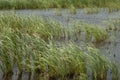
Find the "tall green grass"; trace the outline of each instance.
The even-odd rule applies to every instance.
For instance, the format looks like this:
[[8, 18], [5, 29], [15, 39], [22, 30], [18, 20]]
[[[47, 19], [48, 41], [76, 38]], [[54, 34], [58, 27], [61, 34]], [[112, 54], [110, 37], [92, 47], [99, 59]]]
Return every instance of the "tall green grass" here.
[[[100, 27], [100, 26], [84, 23], [86, 22], [75, 22], [74, 24], [74, 28], [71, 30], [75, 30], [73, 31], [74, 35], [75, 37], [76, 35], [76, 39], [82, 38], [86, 37], [85, 38], [84, 40], [88, 42], [92, 42], [96, 44], [98, 44], [102, 42], [106, 42], [106, 40], [111, 36], [109, 36], [107, 31], [103, 28]], [[80, 35], [83, 33], [84, 33], [84, 35]]]
[[120, 26], [119, 28], [120, 24], [120, 17], [119, 19], [113, 20], [110, 21], [106, 23], [107, 25], [107, 26], [106, 30], [109, 31], [120, 31]]
[[47, 19], [40, 18], [39, 16], [19, 16], [13, 13], [9, 14], [11, 15], [5, 14], [3, 12], [3, 15], [0, 15], [0, 21], [1, 27], [5, 27], [8, 28], [6, 27], [10, 28], [9, 27], [14, 30], [20, 30], [20, 32], [27, 33], [32, 36], [36, 37], [40, 37], [45, 40], [47, 41], [48, 39], [52, 39], [52, 38], [56, 39], [60, 39], [59, 38], [64, 36], [63, 33], [64, 33], [64, 29], [62, 25], [60, 23]]
[[[13, 13], [6, 14], [4, 13], [0, 15], [0, 69], [2, 69], [4, 79], [6, 79], [9, 75], [13, 73], [13, 69], [14, 67], [18, 67], [20, 73], [18, 78], [20, 78], [23, 71], [24, 72], [28, 72], [30, 73], [34, 72], [34, 79], [37, 80], [42, 79], [46, 80], [57, 79], [63, 80], [68, 79], [73, 79], [77, 80], [81, 79], [83, 80], [87, 80], [89, 79], [88, 72], [88, 66], [92, 72], [92, 73], [94, 80], [99, 79], [99, 80], [103, 80], [106, 78], [108, 68], [112, 72], [113, 78], [113, 80], [117, 80], [118, 76], [118, 69], [115, 64], [100, 53], [99, 50], [94, 47], [88, 46], [82, 47], [71, 41], [72, 37], [78, 34], [78, 38], [81, 32], [83, 32], [86, 34], [86, 38], [91, 38], [87, 40], [91, 41], [92, 38], [94, 38], [95, 42], [99, 42], [99, 41], [107, 39], [106, 35], [107, 35], [106, 31], [103, 29], [94, 27], [85, 23], [77, 24], [72, 27], [67, 28], [60, 24], [56, 22], [41, 18], [37, 16], [20, 16]], [[62, 39], [66, 40], [70, 40], [68, 43], [59, 45], [54, 42], [54, 41], [58, 40], [58, 41]], [[30, 74], [29, 77], [31, 76]]]
[[55, 42], [50, 41], [46, 43], [45, 41], [40, 38], [31, 36], [27, 33], [21, 33], [20, 31], [17, 31], [13, 32], [9, 32], [8, 35], [6, 34], [0, 38], [1, 41], [0, 56], [1, 56], [0, 60], [2, 64], [0, 64], [1, 67], [4, 74], [7, 76], [6, 74], [8, 74], [12, 73], [12, 70], [16, 64], [17, 68], [18, 67], [20, 74], [25, 71], [31, 72], [34, 71], [35, 76], [35, 80], [40, 80], [38, 79], [45, 78], [46, 80], [55, 79], [63, 79], [61, 80], [68, 79], [81, 79], [85, 80], [89, 79], [87, 71], [87, 66], [89, 66], [92, 71], [93, 77], [96, 79], [104, 80], [105, 77], [106, 79], [107, 74], [107, 70], [110, 69], [113, 74], [113, 75], [116, 80], [118, 74], [117, 70], [117, 66], [116, 69], [111, 61], [110, 61], [105, 57], [95, 48], [89, 47], [91, 46], [84, 47], [80, 47], [74, 43], [72, 43], [72, 42], [66, 45], [64, 45], [64, 44], [59, 47], [56, 46], [59, 46], [54, 43]]
[[5, 13], [4, 13], [0, 15], [0, 23], [2, 28], [3, 26], [7, 28], [8, 27], [9, 27], [14, 30], [20, 30], [20, 32], [27, 33], [32, 36], [37, 37], [39, 37], [46, 41], [51, 40], [67, 40], [65, 41], [73, 40], [77, 39], [82, 38], [81, 35], [82, 31], [83, 33], [84, 31], [85, 35], [82, 35], [86, 37], [86, 39], [84, 39], [90, 42], [94, 42], [96, 43], [105, 42], [108, 38], [109, 36], [105, 29], [104, 29], [99, 26], [87, 24], [88, 23], [79, 22], [73, 23], [75, 24], [71, 27], [66, 27], [58, 22], [50, 20], [51, 19], [44, 19], [38, 16], [26, 16], [22, 15], [24, 16], [17, 15], [14, 13], [10, 13], [10, 15]]
[[91, 7], [91, 6], [94, 7], [94, 6], [97, 7], [108, 7], [112, 10], [120, 9], [119, 5], [120, 3], [120, 1], [118, 0], [113, 0], [115, 1], [111, 0], [43, 0], [45, 1], [41, 0], [0, 0], [0, 9], [14, 9], [12, 8], [17, 9], [32, 9], [41, 8], [39, 9], [44, 8], [59, 8], [57, 7], [67, 8], [71, 6], [72, 5], [76, 7], [76, 8]]

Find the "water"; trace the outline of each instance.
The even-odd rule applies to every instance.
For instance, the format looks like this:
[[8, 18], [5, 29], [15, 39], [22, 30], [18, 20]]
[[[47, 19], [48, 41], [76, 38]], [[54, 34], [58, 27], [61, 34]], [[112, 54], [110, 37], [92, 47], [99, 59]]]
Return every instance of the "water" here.
[[61, 16], [57, 16], [56, 12], [58, 11], [56, 9], [44, 10], [17, 10], [15, 11], [17, 15], [18, 14], [22, 15], [20, 14], [24, 15], [22, 14], [27, 15], [38, 15], [44, 17], [51, 18], [49, 19], [57, 20], [63, 23], [64, 24], [70, 24], [79, 20], [80, 21], [84, 21], [90, 23], [95, 24], [99, 25], [98, 24], [103, 26], [104, 24], [103, 22], [108, 20], [112, 20], [118, 18], [120, 18], [120, 11], [116, 12], [109, 13], [107, 9], [103, 9], [101, 8], [98, 14], [94, 13], [95, 14], [86, 14], [84, 11], [84, 9], [77, 9], [77, 13], [75, 14], [71, 14], [68, 9], [62, 9], [61, 12]]

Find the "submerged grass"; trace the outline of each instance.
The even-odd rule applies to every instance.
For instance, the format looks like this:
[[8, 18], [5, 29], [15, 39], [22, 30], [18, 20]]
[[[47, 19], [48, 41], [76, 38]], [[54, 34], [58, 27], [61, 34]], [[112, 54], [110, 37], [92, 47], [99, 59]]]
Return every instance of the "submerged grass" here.
[[119, 10], [120, 8], [119, 6], [120, 2], [119, 0], [113, 0], [115, 1], [111, 0], [97, 0], [99, 1], [93, 0], [43, 0], [45, 1], [41, 0], [0, 0], [0, 9], [33, 9], [40, 8], [38, 9], [47, 8], [60, 8], [58, 7], [64, 8], [68, 8], [72, 5], [77, 8], [90, 7], [95, 7], [93, 6], [98, 7], [109, 7], [110, 9], [110, 11], [118, 9], [116, 10]]
[[[107, 34], [105, 30], [101, 28], [96, 28], [90, 25], [84, 23], [78, 24], [77, 24], [73, 27], [67, 29], [60, 24], [56, 22], [41, 18], [37, 16], [19, 16], [13, 13], [11, 14], [6, 14], [4, 13], [0, 15], [0, 66], [4, 75], [4, 80], [9, 75], [13, 73], [13, 70], [14, 66], [17, 66], [19, 70], [20, 74], [19, 76], [21, 77], [22, 72], [26, 71], [32, 73], [30, 72], [34, 72], [34, 80], [39, 80], [43, 78], [45, 80], [59, 80], [57, 79], [63, 80], [68, 79], [81, 80], [79, 79], [85, 80], [89, 80], [89, 75], [88, 73], [90, 68], [94, 80], [105, 80], [107, 76], [107, 72], [109, 68], [112, 73], [113, 77], [113, 80], [118, 80], [118, 69], [115, 64], [110, 61], [104, 56], [99, 52], [99, 50], [94, 47], [89, 46], [81, 47], [79, 46], [75, 43], [70, 41], [70, 43], [66, 44], [57, 45], [53, 42], [56, 40], [66, 39], [67, 37], [67, 40], [71, 39], [74, 35], [78, 35], [78, 38], [81, 32], [83, 32], [86, 34], [86, 38], [90, 38], [87, 40], [91, 41], [92, 38], [96, 42], [100, 42], [103, 40], [107, 39]], [[30, 74], [29, 77], [31, 76]]]

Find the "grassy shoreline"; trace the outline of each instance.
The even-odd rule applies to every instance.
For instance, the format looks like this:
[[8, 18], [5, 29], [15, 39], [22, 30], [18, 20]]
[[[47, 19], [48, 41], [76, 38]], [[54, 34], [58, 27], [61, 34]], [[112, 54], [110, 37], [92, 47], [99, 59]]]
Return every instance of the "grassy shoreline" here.
[[0, 9], [38, 9], [53, 8], [71, 8], [69, 7], [74, 6], [75, 8], [79, 8], [94, 7], [109, 7], [107, 8], [115, 10], [117, 9], [119, 10], [120, 9], [119, 4], [120, 6], [120, 1], [116, 0], [112, 1], [114, 0], [97, 0], [99, 1], [93, 0], [0, 0]]

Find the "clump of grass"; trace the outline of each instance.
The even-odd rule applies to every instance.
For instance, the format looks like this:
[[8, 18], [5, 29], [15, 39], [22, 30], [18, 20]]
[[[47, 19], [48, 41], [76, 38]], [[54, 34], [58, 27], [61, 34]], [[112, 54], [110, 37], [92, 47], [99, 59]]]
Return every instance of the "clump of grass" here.
[[120, 23], [120, 19], [115, 19], [117, 20], [112, 20], [107, 22], [107, 25], [106, 30], [109, 31], [120, 31], [120, 27], [119, 29]]
[[71, 5], [69, 9], [70, 9], [70, 13], [72, 14], [76, 14], [77, 12], [76, 8], [72, 5]]
[[10, 27], [15, 30], [17, 30], [17, 29], [24, 33], [27, 33], [33, 36], [37, 36], [42, 38], [43, 39], [47, 41], [48, 40], [53, 38], [55, 39], [59, 39], [59, 38], [64, 36], [63, 31], [64, 33], [64, 29], [63, 27], [60, 23], [46, 19], [41, 18], [36, 16], [19, 16], [13, 13], [13, 14], [10, 15], [6, 14], [0, 15], [0, 20], [1, 20], [0, 22], [1, 26]]
[[106, 28], [105, 28], [109, 35], [110, 36], [107, 40], [108, 43], [110, 44], [112, 41], [116, 46], [117, 42], [118, 34], [120, 30], [119, 25], [120, 27], [120, 19], [114, 19], [116, 20], [112, 20], [105, 22], [106, 26]]
[[[99, 52], [99, 50], [92, 47], [87, 47], [88, 53], [90, 53], [92, 57], [91, 57], [93, 61], [92, 65], [90, 66], [92, 70], [93, 76], [94, 79], [97, 80], [95, 79], [99, 80], [98, 79], [102, 80], [106, 80], [107, 76], [107, 72], [109, 68], [112, 73], [113, 71], [113, 75], [111, 75], [116, 77], [112, 77], [113, 79], [114, 80], [118, 80], [118, 74], [120, 74], [116, 71], [119, 70], [117, 68], [113, 69], [112, 67], [117, 67], [115, 63], [113, 62], [112, 64], [110, 60], [109, 62], [109, 59], [105, 58], [103, 55], [99, 56], [100, 53]], [[99, 53], [99, 54], [95, 54], [98, 53]], [[102, 65], [104, 66], [99, 66]], [[107, 61], [107, 65], [106, 63]]]
[[105, 42], [109, 37], [109, 36], [106, 30], [100, 27], [101, 26], [92, 25], [81, 22], [82, 23], [75, 23], [75, 26], [77, 26], [73, 28], [75, 28], [74, 34], [75, 32], [75, 36], [77, 36], [77, 39], [79, 35], [80, 37], [79, 33], [80, 35], [82, 31], [83, 32], [86, 34], [84, 36], [86, 37], [86, 41], [89, 42], [93, 42], [97, 44], [102, 43], [100, 42]]
[[0, 69], [1, 69], [3, 73], [3, 77], [4, 79], [11, 78], [13, 73], [12, 68], [13, 70], [14, 65], [13, 67], [14, 63], [13, 58], [11, 57], [13, 57], [12, 53], [13, 43], [11, 41], [10, 37], [9, 37], [11, 32], [11, 28], [2, 28], [1, 31], [2, 29], [0, 36]]
[[85, 8], [85, 13], [89, 14], [98, 13], [99, 13], [99, 8], [95, 7], [93, 8]]
[[112, 3], [108, 4], [109, 12], [112, 12], [119, 11], [120, 9], [119, 3], [120, 5], [119, 1], [118, 3], [114, 4], [116, 3]]
[[[0, 63], [1, 61], [0, 68], [1, 68], [3, 73], [5, 74], [3, 76], [6, 80], [6, 78], [10, 79], [8, 78], [12, 77], [13, 71], [12, 73], [14, 66], [18, 67], [19, 71], [19, 77], [17, 78], [20, 78], [22, 74], [22, 72], [26, 71], [28, 69], [22, 64], [26, 63], [30, 63], [28, 61], [26, 62], [25, 60], [26, 58], [31, 59], [32, 54], [34, 54], [33, 51], [33, 50], [44, 51], [45, 48], [44, 47], [46, 46], [44, 41], [37, 37], [30, 36], [29, 34], [20, 32], [19, 30], [14, 30], [11, 28], [7, 28], [3, 27], [5, 28], [1, 30], [3, 31], [0, 36], [1, 45], [0, 48], [1, 46], [0, 53]], [[8, 76], [11, 75], [10, 77]]]
[[[47, 74], [50, 80], [51, 79], [82, 79], [88, 80], [89, 78], [87, 72], [87, 66], [91, 66], [90, 67], [93, 73], [94, 78], [97, 79], [104, 80], [107, 76], [107, 69], [111, 69], [112, 72], [111, 66], [112, 67], [110, 62], [105, 57], [101, 55], [97, 49], [90, 47], [90, 46], [86, 48], [87, 47], [82, 48], [72, 43], [65, 45], [64, 45], [61, 47], [56, 47], [56, 45], [52, 43], [49, 43], [46, 52], [43, 52], [43, 55], [39, 54], [33, 54], [36, 55], [37, 60], [33, 61], [35, 62], [33, 63], [38, 65], [34, 65], [34, 69], [41, 72], [37, 73], [38, 74], [44, 74], [44, 77]], [[29, 64], [25, 64], [28, 65], [30, 67], [32, 66]], [[39, 58], [37, 57], [38, 55], [39, 57]]]
[[92, 40], [93, 38], [93, 42], [98, 43], [104, 42], [108, 37], [109, 37], [107, 32], [103, 29], [99, 27], [93, 28], [95, 27], [86, 27], [86, 31], [87, 39], [91, 39]]

